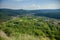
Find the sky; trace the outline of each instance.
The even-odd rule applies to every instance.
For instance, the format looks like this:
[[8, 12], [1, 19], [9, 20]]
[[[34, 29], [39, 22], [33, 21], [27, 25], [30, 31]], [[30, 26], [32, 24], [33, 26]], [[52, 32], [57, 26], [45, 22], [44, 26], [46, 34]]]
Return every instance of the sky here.
[[0, 0], [0, 8], [4, 8], [13, 9], [27, 9], [31, 10], [38, 9], [60, 9], [60, 5], [58, 4], [60, 4], [60, 0]]

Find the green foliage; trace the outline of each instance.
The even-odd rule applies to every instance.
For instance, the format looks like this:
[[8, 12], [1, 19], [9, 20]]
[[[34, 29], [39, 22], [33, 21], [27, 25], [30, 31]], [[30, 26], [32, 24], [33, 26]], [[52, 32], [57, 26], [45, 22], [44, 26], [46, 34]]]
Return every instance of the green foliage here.
[[[52, 40], [57, 39], [55, 40], [59, 40], [60, 38], [60, 25], [58, 24], [54, 24], [55, 20], [55, 19], [50, 20], [52, 19], [48, 20], [50, 21], [45, 21], [49, 19], [45, 18], [41, 17], [43, 18], [38, 17], [40, 18], [36, 17], [32, 17], [24, 16], [26, 17], [22, 17], [18, 18], [20, 17], [14, 19], [14, 18], [6, 22], [4, 22], [0, 25], [0, 29], [4, 31], [7, 35], [7, 36], [11, 37], [9, 36], [17, 36], [18, 33], [18, 35], [21, 34], [27, 34], [36, 36], [40, 37], [41, 36], [50, 38]], [[52, 22], [52, 20], [53, 20], [53, 21]], [[59, 19], [59, 21], [60, 21], [60, 20]], [[57, 22], [58, 22], [58, 21], [57, 20]]]
[[4, 40], [4, 38], [0, 37], [0, 40]]

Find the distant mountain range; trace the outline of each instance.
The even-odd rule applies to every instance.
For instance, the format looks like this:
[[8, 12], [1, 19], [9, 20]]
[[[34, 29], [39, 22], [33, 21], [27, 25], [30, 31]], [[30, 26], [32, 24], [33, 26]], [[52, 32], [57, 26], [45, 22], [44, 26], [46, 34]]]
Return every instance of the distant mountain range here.
[[30, 14], [36, 16], [44, 16], [52, 18], [60, 19], [60, 9], [50, 9], [38, 10], [25, 10], [21, 9], [19, 10], [7, 9], [0, 9], [0, 18], [5, 17], [12, 16], [23, 15]]

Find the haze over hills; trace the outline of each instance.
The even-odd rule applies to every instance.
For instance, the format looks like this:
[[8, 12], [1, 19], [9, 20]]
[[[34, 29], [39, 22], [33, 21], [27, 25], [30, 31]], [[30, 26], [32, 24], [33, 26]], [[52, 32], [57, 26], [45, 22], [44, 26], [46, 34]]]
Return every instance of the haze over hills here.
[[26, 10], [22, 9], [18, 10], [8, 9], [0, 9], [0, 17], [1, 19], [4, 15], [4, 17], [9, 16], [14, 16], [21, 15], [30, 14], [36, 16], [43, 16], [53, 18], [60, 19], [60, 9], [50, 9], [38, 10]]

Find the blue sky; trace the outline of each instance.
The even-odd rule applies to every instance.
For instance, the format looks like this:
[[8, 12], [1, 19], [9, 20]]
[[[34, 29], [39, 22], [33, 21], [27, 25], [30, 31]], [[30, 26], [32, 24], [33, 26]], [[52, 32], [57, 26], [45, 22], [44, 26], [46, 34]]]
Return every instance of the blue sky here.
[[4, 8], [13, 9], [32, 9], [30, 10], [35, 9], [60, 9], [60, 4], [59, 6], [60, 2], [59, 4], [60, 0], [0, 0], [0, 8]]

